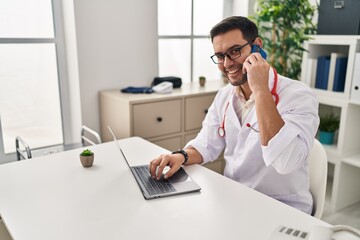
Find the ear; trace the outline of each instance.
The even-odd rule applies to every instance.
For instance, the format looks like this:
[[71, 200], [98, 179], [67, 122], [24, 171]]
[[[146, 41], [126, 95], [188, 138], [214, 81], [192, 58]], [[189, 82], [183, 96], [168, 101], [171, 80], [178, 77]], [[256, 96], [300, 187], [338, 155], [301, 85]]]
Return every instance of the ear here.
[[263, 43], [261, 38], [257, 37], [254, 42], [254, 44], [258, 45], [259, 46], [261, 47], [259, 48], [263, 48]]

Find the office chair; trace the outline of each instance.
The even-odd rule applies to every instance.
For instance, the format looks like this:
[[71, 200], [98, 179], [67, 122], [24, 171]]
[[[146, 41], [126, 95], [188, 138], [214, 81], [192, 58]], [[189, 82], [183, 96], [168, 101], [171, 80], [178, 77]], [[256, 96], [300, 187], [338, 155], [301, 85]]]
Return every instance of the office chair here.
[[84, 146], [91, 145], [95, 145], [101, 143], [102, 143], [100, 136], [97, 132], [91, 129], [84, 125], [83, 125], [81, 129], [81, 137], [82, 145]]
[[[32, 158], [31, 150], [29, 146], [21, 137], [17, 136], [15, 140], [16, 150], [17, 159], [18, 161], [24, 159], [28, 159]], [[24, 150], [21, 149], [23, 148]]]
[[309, 166], [309, 173], [310, 191], [312, 195], [314, 204], [312, 215], [313, 216], [319, 219], [321, 218], [323, 212], [325, 201], [326, 190], [327, 178], [328, 165], [326, 152], [322, 144], [316, 139], [314, 139], [314, 144], [309, 154], [308, 162]]

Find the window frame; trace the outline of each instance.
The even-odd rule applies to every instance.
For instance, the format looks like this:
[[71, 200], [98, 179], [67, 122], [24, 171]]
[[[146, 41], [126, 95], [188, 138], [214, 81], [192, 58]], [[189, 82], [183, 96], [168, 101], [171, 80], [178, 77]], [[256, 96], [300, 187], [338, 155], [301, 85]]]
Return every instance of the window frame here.
[[166, 39], [164, 40], [173, 39], [189, 39], [190, 41], [190, 81], [193, 82], [193, 71], [194, 45], [194, 39], [208, 39], [209, 36], [207, 35], [194, 35], [194, 0], [191, 0], [191, 18], [190, 35], [159, 35], [158, 33], [158, 42], [159, 44], [159, 40]]
[[[54, 38], [0, 38], [0, 44], [34, 44], [32, 43], [41, 44], [48, 44], [50, 43], [55, 45], [58, 77], [60, 104], [60, 108], [62, 120], [62, 132], [63, 138], [61, 146], [70, 144], [74, 141], [72, 128], [73, 124], [72, 118], [71, 99], [70, 92], [69, 94], [70, 84], [68, 75], [66, 49], [65, 46], [64, 21], [64, 16], [62, 0], [51, 0], [52, 4], [54, 31]], [[16, 152], [5, 154], [2, 131], [1, 124], [0, 126], [0, 164], [13, 161], [16, 161]], [[38, 149], [40, 150], [38, 151], [47, 152], [55, 146], [47, 146]], [[1, 123], [1, 111], [0, 113], [0, 125]], [[14, 143], [15, 145], [15, 138]]]
[[[194, 1], [196, 0], [191, 0], [191, 28], [190, 35], [162, 35], [158, 34], [158, 46], [159, 44], [159, 40], [178, 39], [189, 39], [190, 41], [190, 82], [194, 82], [194, 76], [193, 78], [194, 70], [194, 40], [199, 39], [209, 39], [209, 35], [194, 35]], [[223, 0], [223, 18], [232, 15], [232, 6], [234, 6], [233, 0]], [[159, 67], [158, 72], [160, 72], [160, 64]], [[210, 57], [211, 53], [209, 56]]]

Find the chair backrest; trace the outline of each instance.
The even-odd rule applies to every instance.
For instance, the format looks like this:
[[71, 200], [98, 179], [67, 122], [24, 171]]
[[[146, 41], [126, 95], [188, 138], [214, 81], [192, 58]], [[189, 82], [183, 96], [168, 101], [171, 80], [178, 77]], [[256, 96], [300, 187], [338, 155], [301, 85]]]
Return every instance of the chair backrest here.
[[29, 146], [21, 137], [17, 136], [15, 140], [16, 150], [17, 160], [28, 159], [32, 158], [31, 150]]
[[83, 146], [90, 145], [95, 145], [101, 143], [102, 143], [100, 136], [97, 132], [84, 125], [83, 125], [81, 129], [81, 139]]
[[314, 143], [313, 147], [310, 152], [308, 160], [309, 167], [309, 171], [310, 191], [312, 195], [314, 203], [314, 206], [312, 214], [315, 217], [320, 219], [322, 215], [324, 207], [325, 201], [326, 189], [327, 179], [328, 165], [326, 152], [322, 144], [316, 139], [314, 139]]

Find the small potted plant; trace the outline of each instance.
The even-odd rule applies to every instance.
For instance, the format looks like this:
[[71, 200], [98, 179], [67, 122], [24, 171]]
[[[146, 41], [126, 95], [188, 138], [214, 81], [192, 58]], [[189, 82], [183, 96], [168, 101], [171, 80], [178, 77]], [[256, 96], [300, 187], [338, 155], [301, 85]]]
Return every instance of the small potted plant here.
[[320, 116], [319, 133], [319, 139], [321, 143], [325, 144], [329, 144], [329, 145], [333, 144], [334, 140], [335, 131], [338, 130], [340, 122], [339, 118], [333, 114], [331, 114], [333, 113], [322, 116]]
[[80, 155], [80, 160], [84, 168], [85, 167], [91, 167], [93, 165], [94, 159], [94, 154], [91, 150], [87, 149], [86, 149], [82, 151]]
[[201, 87], [205, 86], [206, 78], [204, 76], [200, 76], [199, 78], [199, 82]]

